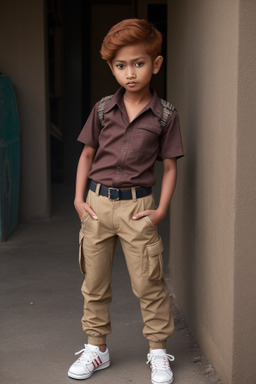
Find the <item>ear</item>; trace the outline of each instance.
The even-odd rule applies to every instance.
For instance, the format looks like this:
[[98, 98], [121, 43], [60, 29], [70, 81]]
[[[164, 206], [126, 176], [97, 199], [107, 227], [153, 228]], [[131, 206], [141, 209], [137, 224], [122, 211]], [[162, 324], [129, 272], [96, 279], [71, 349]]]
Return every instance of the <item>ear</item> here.
[[157, 56], [155, 60], [153, 62], [153, 74], [157, 74], [159, 71], [162, 65], [163, 61], [163, 57], [160, 55], [158, 56]]

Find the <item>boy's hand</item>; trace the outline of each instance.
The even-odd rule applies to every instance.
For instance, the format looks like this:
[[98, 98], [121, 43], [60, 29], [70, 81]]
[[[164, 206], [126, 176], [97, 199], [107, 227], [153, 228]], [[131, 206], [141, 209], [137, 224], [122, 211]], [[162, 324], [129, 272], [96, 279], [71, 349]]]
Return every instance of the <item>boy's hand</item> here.
[[88, 204], [83, 201], [76, 201], [75, 199], [74, 205], [80, 219], [81, 220], [85, 213], [87, 211], [94, 220], [98, 220], [98, 218], [96, 214]]
[[142, 211], [136, 214], [132, 217], [132, 219], [136, 220], [146, 216], [148, 216], [151, 222], [156, 226], [163, 220], [164, 216], [158, 209], [154, 210], [150, 210]]

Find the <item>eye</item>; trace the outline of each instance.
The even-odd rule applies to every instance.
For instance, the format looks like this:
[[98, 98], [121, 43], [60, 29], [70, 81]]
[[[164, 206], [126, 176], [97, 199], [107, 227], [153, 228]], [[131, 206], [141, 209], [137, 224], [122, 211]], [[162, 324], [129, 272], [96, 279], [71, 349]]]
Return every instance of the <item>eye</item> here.
[[121, 70], [124, 69], [124, 65], [122, 64], [117, 64], [116, 67]]
[[136, 62], [135, 66], [139, 68], [143, 66], [143, 62], [139, 61], [140, 62]]

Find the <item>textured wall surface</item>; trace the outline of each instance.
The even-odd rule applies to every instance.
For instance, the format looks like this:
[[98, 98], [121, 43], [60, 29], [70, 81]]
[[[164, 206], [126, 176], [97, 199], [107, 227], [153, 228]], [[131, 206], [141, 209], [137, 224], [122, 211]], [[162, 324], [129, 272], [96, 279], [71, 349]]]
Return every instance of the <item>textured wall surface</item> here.
[[235, 244], [234, 275], [235, 279], [234, 290], [234, 337], [233, 360], [233, 384], [244, 382], [252, 384], [256, 382], [256, 369], [254, 356], [256, 349], [256, 324], [255, 320], [256, 308], [256, 264], [255, 260], [256, 238], [255, 234], [256, 222], [256, 174], [255, 170], [256, 158], [256, 128], [255, 124], [256, 118], [255, 102], [256, 98], [256, 52], [255, 48], [256, 34], [255, 24], [256, 16], [256, 4], [254, 0], [240, 1], [239, 24], [240, 28], [239, 39], [239, 60], [238, 105], [237, 114], [238, 118], [237, 135], [237, 162], [236, 185], [236, 193]]
[[225, 384], [254, 383], [256, 372], [253, 356], [256, 349], [255, 327], [256, 299], [255, 279], [256, 273], [255, 255], [256, 181], [255, 173], [256, 153], [255, 149], [256, 137], [255, 122], [256, 76], [255, 29], [256, 5], [254, 1], [224, 1], [198, 0], [193, 3], [187, 0], [169, 2], [168, 61], [168, 97], [176, 106], [180, 114], [186, 157], [179, 162], [179, 177], [171, 212], [171, 270], [173, 283], [178, 302], [188, 322], [202, 349], [215, 367]]

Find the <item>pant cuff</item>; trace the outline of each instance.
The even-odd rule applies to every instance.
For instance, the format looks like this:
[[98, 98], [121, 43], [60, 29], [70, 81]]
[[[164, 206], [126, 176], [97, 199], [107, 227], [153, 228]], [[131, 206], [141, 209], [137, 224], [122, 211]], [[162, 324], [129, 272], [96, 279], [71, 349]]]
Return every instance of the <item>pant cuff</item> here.
[[149, 348], [152, 349], [165, 349], [166, 347], [166, 340], [160, 341], [151, 341], [150, 339], [149, 344]]
[[91, 344], [97, 346], [104, 344], [106, 344], [106, 336], [102, 335], [104, 336], [92, 336], [88, 335], [88, 344]]

